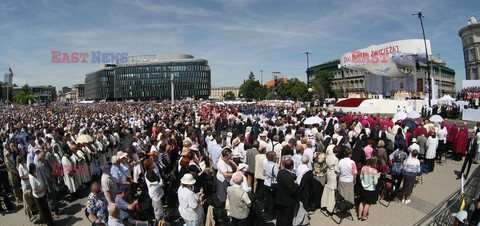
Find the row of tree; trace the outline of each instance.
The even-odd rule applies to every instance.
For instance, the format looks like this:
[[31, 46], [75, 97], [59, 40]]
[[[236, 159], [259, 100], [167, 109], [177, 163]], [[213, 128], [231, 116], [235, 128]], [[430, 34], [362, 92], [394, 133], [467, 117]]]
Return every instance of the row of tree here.
[[[298, 78], [288, 79], [286, 83], [282, 79], [278, 79], [275, 84], [267, 88], [266, 86], [261, 84], [259, 81], [255, 79], [255, 75], [251, 71], [248, 77], [239, 88], [239, 98], [252, 99], [258, 100], [275, 99], [301, 101], [307, 101], [315, 99], [323, 100], [327, 98], [332, 98], [336, 96], [331, 87], [332, 85], [333, 74], [326, 71], [317, 70], [313, 72], [313, 79], [311, 82], [312, 93], [308, 92], [309, 87], [306, 83], [297, 79]], [[236, 98], [233, 92], [227, 92], [224, 96], [224, 100], [232, 100]]]
[[[13, 103], [18, 104], [27, 104], [34, 103], [37, 99], [36, 95], [35, 95], [30, 87], [29, 87], [27, 83], [26, 85], [22, 86], [20, 92], [13, 96]], [[11, 88], [7, 88], [10, 89], [10, 92], [8, 92], [8, 97], [4, 97], [3, 99], [8, 99], [8, 101], [12, 100], [12, 94], [13, 90]], [[16, 83], [15, 85], [14, 83], [13, 87], [17, 87]]]

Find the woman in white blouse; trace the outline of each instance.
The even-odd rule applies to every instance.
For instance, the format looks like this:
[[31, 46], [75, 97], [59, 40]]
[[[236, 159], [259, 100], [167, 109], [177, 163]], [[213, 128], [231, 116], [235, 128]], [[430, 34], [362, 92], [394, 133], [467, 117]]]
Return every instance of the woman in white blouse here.
[[41, 218], [44, 224], [50, 225], [53, 221], [53, 220], [48, 204], [46, 193], [46, 186], [36, 174], [36, 168], [35, 164], [31, 163], [29, 166], [29, 182], [31, 186], [32, 190], [32, 194], [35, 200], [36, 205]]
[[227, 188], [230, 184], [230, 181], [234, 172], [237, 170], [237, 166], [235, 162], [231, 159], [231, 153], [232, 153], [230, 149], [224, 149], [221, 154], [223, 154], [222, 155], [217, 164], [217, 166], [218, 170], [216, 175], [217, 181], [215, 182], [218, 182], [216, 187], [217, 189], [217, 195], [220, 201], [222, 202], [226, 202], [227, 196]]

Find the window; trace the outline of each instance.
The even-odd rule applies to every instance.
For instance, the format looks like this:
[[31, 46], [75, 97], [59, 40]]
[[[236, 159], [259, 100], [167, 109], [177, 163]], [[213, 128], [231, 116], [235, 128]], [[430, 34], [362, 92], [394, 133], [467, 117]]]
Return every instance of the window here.
[[472, 69], [473, 77], [476, 81], [477, 80], [479, 79], [478, 73], [478, 69], [476, 68], [474, 68]]
[[472, 61], [476, 61], [477, 59], [476, 53], [475, 49], [470, 49], [470, 54], [472, 58]]

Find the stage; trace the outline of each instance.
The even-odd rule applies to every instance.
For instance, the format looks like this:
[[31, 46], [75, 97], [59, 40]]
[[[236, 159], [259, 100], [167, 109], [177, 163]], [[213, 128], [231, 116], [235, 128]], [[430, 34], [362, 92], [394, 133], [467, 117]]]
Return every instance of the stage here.
[[385, 114], [396, 114], [398, 105], [403, 110], [404, 106], [408, 112], [415, 111], [421, 112], [422, 107], [425, 103], [425, 100], [419, 99], [398, 100], [386, 99], [377, 99], [355, 98], [349, 98], [347, 99], [341, 99], [334, 105], [329, 106], [329, 110], [333, 110], [347, 112], [358, 112], [366, 114], [378, 114], [376, 113]]

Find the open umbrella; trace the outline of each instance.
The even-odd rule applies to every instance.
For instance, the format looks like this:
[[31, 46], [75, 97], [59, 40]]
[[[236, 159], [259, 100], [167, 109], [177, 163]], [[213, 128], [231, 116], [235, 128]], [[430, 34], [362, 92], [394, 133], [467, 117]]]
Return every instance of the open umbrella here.
[[312, 116], [314, 117], [310, 117], [306, 119], [303, 123], [307, 125], [320, 124], [324, 121], [323, 120], [317, 116]]
[[429, 119], [429, 121], [435, 122], [439, 123], [444, 121], [444, 119], [439, 115], [432, 115]]
[[421, 116], [421, 114], [417, 111], [412, 111], [408, 113], [408, 118], [414, 119], [422, 117]]
[[79, 144], [93, 142], [93, 138], [89, 135], [87, 134], [83, 134], [81, 135], [77, 138], [76, 143]]
[[416, 122], [412, 119], [411, 118], [407, 118], [403, 120], [402, 123], [403, 125], [407, 126], [412, 129], [412, 130], [416, 128], [417, 126]]
[[307, 110], [304, 108], [299, 108], [298, 110], [297, 108], [296, 114], [300, 114], [305, 111]]
[[337, 112], [333, 114], [335, 115], [334, 116], [338, 118], [341, 118], [347, 115], [345, 112]]
[[394, 118], [394, 119], [398, 120], [402, 120], [408, 117], [407, 113], [406, 113], [402, 111], [395, 113]]

